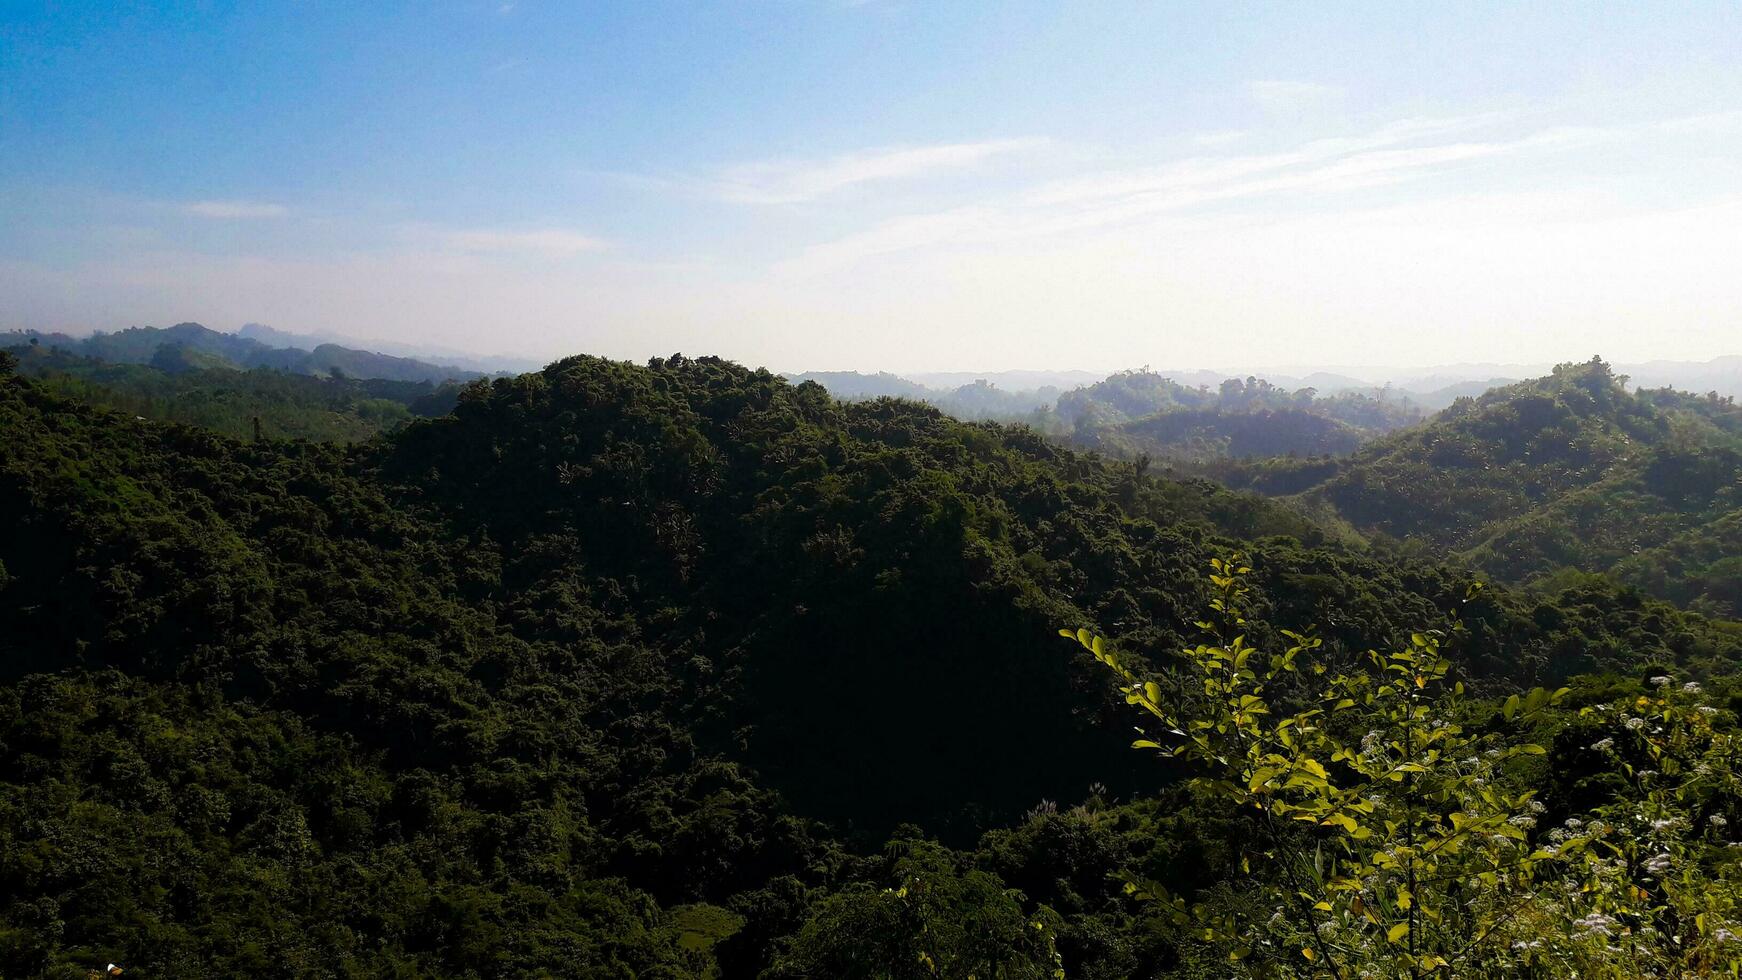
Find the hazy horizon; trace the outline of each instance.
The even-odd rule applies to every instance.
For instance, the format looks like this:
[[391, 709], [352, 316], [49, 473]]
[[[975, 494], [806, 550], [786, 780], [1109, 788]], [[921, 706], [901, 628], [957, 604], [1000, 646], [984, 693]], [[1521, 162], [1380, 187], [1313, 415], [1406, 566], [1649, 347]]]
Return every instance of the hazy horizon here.
[[1032, 3], [930, 6], [898, 0], [781, 0], [582, 9], [531, 2], [170, 8], [125, 13], [9, 7], [0, 24], [0, 329], [103, 330], [192, 320], [230, 331], [241, 323], [538, 361], [580, 352], [636, 360], [681, 350], [789, 371], [986, 372], [1203, 365], [1250, 373], [1306, 364], [1414, 372], [1475, 362], [1703, 360], [1742, 352], [1742, 277], [1732, 272], [1742, 230], [1742, 8], [1716, 5], [1601, 9], [1567, 5], [1068, 8]]
[[[1315, 376], [1335, 376], [1373, 386], [1392, 384], [1422, 392], [1477, 381], [1514, 381], [1545, 375], [1558, 364], [1587, 361], [1593, 355], [1624, 371], [1657, 363], [1682, 367], [1697, 367], [1719, 363], [1729, 387], [1742, 382], [1742, 353], [1722, 355], [1709, 359], [1625, 362], [1599, 354], [1565, 358], [1552, 362], [1464, 362], [1409, 365], [1343, 364], [1137, 364], [1102, 367], [1028, 365], [990, 369], [898, 370], [875, 364], [839, 367], [745, 364], [790, 376], [845, 374], [891, 375], [941, 391], [984, 380], [1016, 393], [1051, 386], [1065, 390], [1093, 383], [1123, 371], [1147, 371], [1188, 383], [1209, 383], [1210, 376], [1221, 379], [1255, 376], [1277, 383], [1310, 386]], [[283, 339], [296, 338], [305, 349], [326, 343], [476, 370], [503, 371], [538, 370], [549, 361], [532, 357], [522, 361], [488, 352], [350, 336], [329, 332], [300, 334], [253, 322], [232, 329], [206, 324], [197, 324], [227, 334], [243, 335], [249, 327], [260, 328]], [[1703, 388], [1668, 375], [1643, 379], [1646, 387], [1670, 383], [1683, 388]], [[100, 328], [59, 332], [75, 337], [111, 332]], [[704, 356], [702, 351], [674, 351], [650, 356]], [[177, 324], [137, 324], [129, 327], [160, 328]]]

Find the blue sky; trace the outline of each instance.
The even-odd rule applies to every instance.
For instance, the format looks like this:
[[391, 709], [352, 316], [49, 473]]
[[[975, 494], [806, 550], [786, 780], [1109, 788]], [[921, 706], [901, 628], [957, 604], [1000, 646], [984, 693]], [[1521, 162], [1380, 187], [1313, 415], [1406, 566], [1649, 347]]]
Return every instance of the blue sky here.
[[95, 330], [194, 319], [225, 330], [245, 322], [519, 355], [713, 353], [776, 368], [952, 369], [1278, 366], [1714, 356], [1742, 352], [1742, 5], [921, 3], [916, 0], [769, 0], [709, 3], [0, 3], [0, 326]]

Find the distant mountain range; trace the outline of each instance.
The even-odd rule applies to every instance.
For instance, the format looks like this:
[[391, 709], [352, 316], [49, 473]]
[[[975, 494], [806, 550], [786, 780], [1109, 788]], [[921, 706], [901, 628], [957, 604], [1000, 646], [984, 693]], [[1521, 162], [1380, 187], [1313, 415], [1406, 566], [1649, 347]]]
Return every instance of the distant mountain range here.
[[272, 347], [311, 350], [323, 344], [332, 344], [389, 355], [427, 361], [487, 374], [509, 373], [516, 374], [536, 370], [543, 366], [543, 361], [505, 356], [481, 354], [428, 345], [411, 345], [388, 341], [362, 339], [326, 332], [301, 334], [282, 330], [264, 324], [246, 323], [237, 332], [237, 336], [258, 341]]
[[[1424, 413], [1442, 410], [1461, 397], [1477, 397], [1486, 391], [1552, 373], [1554, 364], [1469, 363], [1413, 369], [1363, 368], [1303, 368], [1251, 371], [1142, 369], [1141, 373], [1159, 375], [1181, 386], [1215, 388], [1228, 378], [1257, 379], [1289, 390], [1314, 389], [1319, 396], [1349, 392], [1407, 400]], [[997, 389], [1009, 400], [1028, 406], [1051, 402], [1051, 398], [1033, 398], [1046, 388], [1064, 392], [1098, 383], [1111, 375], [1079, 370], [1059, 371], [1023, 370], [994, 372], [870, 373], [851, 371], [789, 373], [784, 376], [795, 382], [816, 381], [837, 397], [851, 399], [890, 396], [922, 399], [949, 410], [947, 403], [962, 386], [979, 383]], [[1613, 365], [1615, 374], [1627, 377], [1630, 387], [1648, 389], [1669, 388], [1701, 394], [1714, 392], [1722, 396], [1742, 396], [1742, 355], [1728, 355], [1705, 361], [1655, 361]]]
[[488, 376], [489, 372], [347, 347], [332, 343], [316, 343], [307, 348], [289, 345], [287, 341], [310, 342], [316, 338], [286, 334], [256, 324], [244, 329], [247, 335], [219, 332], [193, 322], [166, 328], [136, 327], [113, 333], [96, 333], [86, 337], [31, 331], [14, 331], [0, 335], [0, 348], [35, 345], [46, 346], [113, 363], [149, 364], [169, 371], [220, 368], [248, 369], [262, 367], [298, 374], [343, 376], [351, 378], [438, 383], [451, 380], [464, 381]]
[[1342, 459], [1272, 459], [1226, 463], [1216, 475], [1227, 485], [1290, 499], [1328, 524], [1342, 521], [1370, 539], [1408, 543], [1417, 553], [1456, 556], [1506, 581], [1564, 580], [1568, 569], [1615, 574], [1621, 581], [1713, 614], [1734, 618], [1742, 610], [1742, 410], [1732, 397], [1623, 386], [1620, 371], [1595, 361], [1559, 366], [1548, 376], [1493, 390], [1438, 414], [1422, 425], [1381, 436]]

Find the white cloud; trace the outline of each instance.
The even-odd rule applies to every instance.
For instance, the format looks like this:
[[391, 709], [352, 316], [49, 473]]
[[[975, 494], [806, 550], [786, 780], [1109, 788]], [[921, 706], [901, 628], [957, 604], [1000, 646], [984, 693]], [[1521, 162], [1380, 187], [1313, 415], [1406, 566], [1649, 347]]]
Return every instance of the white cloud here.
[[1000, 200], [887, 219], [863, 231], [810, 247], [778, 267], [783, 274], [804, 276], [830, 273], [879, 255], [933, 248], [1005, 246], [1013, 242], [1076, 234], [1218, 205], [1260, 198], [1303, 198], [1376, 187], [1424, 177], [1457, 165], [1539, 149], [1560, 149], [1614, 137], [1611, 131], [1565, 128], [1548, 130], [1510, 140], [1462, 141], [1410, 145], [1494, 120], [1490, 117], [1401, 120], [1359, 136], [1318, 139], [1286, 151], [1259, 155], [1194, 157], [1154, 167], [1104, 172], [1040, 185]]
[[1708, 135], [1730, 132], [1742, 126], [1742, 111], [1723, 111], [1666, 120], [1658, 125], [1666, 132], [1701, 135]]
[[[1729, 268], [1742, 244], [1742, 197], [1710, 199], [1663, 210], [1596, 188], [1557, 184], [1512, 192], [1456, 194], [1371, 206], [1241, 216], [1170, 213], [1091, 236], [1037, 236], [996, 249], [960, 249], [891, 258], [872, 274], [797, 281], [720, 269], [642, 267], [605, 260], [578, 264], [498, 262], [494, 257], [425, 248], [276, 260], [231, 253], [143, 251], [69, 267], [0, 257], [0, 294], [14, 300], [5, 325], [116, 328], [139, 322], [296, 322], [336, 332], [468, 349], [554, 357], [582, 351], [634, 359], [675, 350], [718, 353], [746, 363], [795, 370], [823, 366], [917, 370], [992, 370], [1040, 365], [1112, 368], [1139, 364], [1260, 366], [1279, 362], [1430, 364], [1485, 359], [1556, 362], [1600, 353], [1615, 360], [1735, 353], [1742, 284]], [[970, 225], [981, 215], [958, 211], [950, 219]]]
[[1342, 98], [1344, 91], [1341, 87], [1317, 82], [1294, 80], [1255, 80], [1247, 83], [1246, 89], [1248, 96], [1266, 110], [1280, 112], [1293, 111], [1337, 101]]
[[1358, 136], [1321, 138], [1288, 150], [1264, 154], [1229, 156], [1196, 156], [1152, 167], [1097, 173], [1046, 184], [1029, 192], [1026, 199], [1032, 204], [1066, 204], [1210, 184], [1336, 159], [1354, 153], [1378, 149], [1467, 130], [1497, 120], [1496, 116], [1461, 116], [1441, 118], [1415, 118], [1399, 120]]
[[282, 205], [267, 203], [237, 200], [206, 200], [188, 203], [182, 207], [185, 212], [201, 217], [226, 220], [276, 218], [288, 215], [288, 209]]
[[1023, 138], [933, 145], [877, 148], [820, 159], [791, 159], [754, 162], [730, 166], [710, 177], [697, 180], [651, 179], [653, 183], [684, 186], [699, 194], [734, 203], [767, 205], [810, 202], [864, 184], [916, 179], [980, 166], [994, 158], [1033, 150], [1049, 144], [1045, 139]]
[[1225, 130], [1213, 132], [1202, 133], [1192, 137], [1191, 141], [1194, 145], [1205, 148], [1210, 148], [1228, 145], [1239, 141], [1247, 135], [1245, 131], [1237, 130]]
[[440, 231], [435, 237], [441, 246], [450, 250], [469, 253], [514, 254], [561, 258], [605, 249], [609, 244], [602, 239], [571, 230], [558, 228], [523, 230], [495, 229], [469, 229]]

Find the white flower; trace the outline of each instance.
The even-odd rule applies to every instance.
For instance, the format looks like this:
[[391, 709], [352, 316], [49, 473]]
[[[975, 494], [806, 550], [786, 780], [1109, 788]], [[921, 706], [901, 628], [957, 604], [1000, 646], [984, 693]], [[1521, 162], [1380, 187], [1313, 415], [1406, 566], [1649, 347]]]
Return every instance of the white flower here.
[[1583, 821], [1576, 817], [1569, 817], [1564, 822], [1564, 826], [1569, 829], [1576, 830], [1583, 826]]
[[1592, 744], [1589, 748], [1594, 751], [1605, 752], [1611, 750], [1614, 746], [1614, 742], [1613, 738], [1606, 737]]
[[1513, 826], [1528, 830], [1534, 828], [1537, 822], [1536, 817], [1520, 814], [1509, 819], [1507, 822]]
[[1700, 693], [1702, 689], [1698, 682], [1689, 681], [1683, 684], [1681, 689], [1684, 693], [1695, 694]]
[[1727, 826], [1728, 822], [1726, 818], [1719, 814], [1712, 814], [1709, 818], [1709, 823], [1715, 828], [1723, 828]]
[[1671, 818], [1653, 820], [1651, 825], [1653, 830], [1661, 833], [1672, 829], [1680, 823], [1679, 819]]
[[1673, 857], [1667, 853], [1660, 853], [1646, 860], [1643, 866], [1647, 872], [1655, 876], [1661, 876], [1669, 870], [1673, 863]]
[[1618, 920], [1601, 913], [1593, 913], [1573, 922], [1574, 927], [1605, 936], [1611, 935], [1613, 930], [1619, 926]]
[[1628, 717], [1623, 724], [1630, 730], [1637, 731], [1645, 727], [1646, 723], [1645, 719], [1638, 717]]
[[1720, 944], [1730, 943], [1736, 939], [1735, 934], [1726, 928], [1718, 928], [1713, 934], [1714, 941]]
[[1527, 803], [1527, 809], [1531, 814], [1540, 815], [1546, 812], [1546, 806], [1539, 801], [1533, 799]]
[[1669, 676], [1661, 675], [1650, 677], [1650, 682], [1653, 686], [1660, 687], [1664, 687], [1670, 684], [1673, 680]]
[[1708, 716], [1713, 716], [1718, 714], [1718, 708], [1708, 705], [1702, 705], [1696, 709], [1701, 715]]

